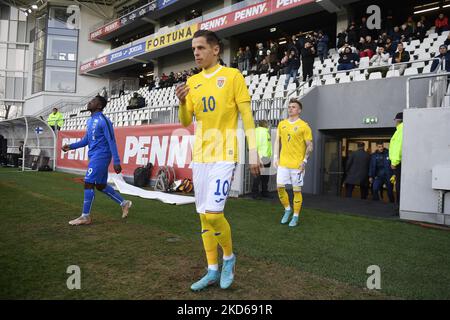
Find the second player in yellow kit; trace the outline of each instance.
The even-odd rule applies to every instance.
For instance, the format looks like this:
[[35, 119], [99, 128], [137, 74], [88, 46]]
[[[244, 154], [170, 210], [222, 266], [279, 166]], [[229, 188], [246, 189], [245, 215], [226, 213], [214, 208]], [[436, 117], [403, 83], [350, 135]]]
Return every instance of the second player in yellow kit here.
[[[237, 134], [238, 116], [241, 115], [248, 142], [251, 157], [257, 159], [254, 125], [250, 104], [251, 100], [243, 77], [237, 69], [223, 67], [218, 63], [222, 45], [220, 40], [214, 32], [204, 30], [200, 30], [193, 35], [192, 48], [197, 65], [202, 68], [202, 72], [189, 78], [186, 85], [177, 86], [176, 93], [180, 101], [179, 118], [184, 127], [190, 125], [194, 115], [196, 119], [192, 170], [195, 195], [196, 210], [200, 214], [202, 239], [208, 264], [208, 273], [190, 287], [194, 291], [201, 290], [220, 281], [220, 287], [226, 289], [231, 285], [234, 279], [234, 270], [236, 259], [232, 247], [231, 228], [223, 212], [227, 198], [229, 194], [238, 157], [237, 145]], [[218, 244], [223, 250], [223, 262], [222, 271], [219, 275], [218, 256]], [[249, 166], [254, 175], [259, 174], [259, 165], [257, 161]]]
[[[289, 197], [285, 189], [286, 185], [292, 185], [294, 194], [294, 214], [289, 224], [290, 228], [297, 226], [303, 200], [302, 193], [302, 189], [306, 165], [309, 155], [312, 151], [312, 131], [308, 124], [299, 117], [302, 110], [302, 105], [300, 101], [296, 99], [291, 99], [288, 108], [289, 118], [284, 120], [279, 123], [277, 131], [277, 137], [275, 143], [275, 149], [274, 162], [278, 165], [277, 174], [277, 188], [280, 200], [285, 210], [281, 223], [286, 225], [292, 213]], [[279, 151], [281, 144], [281, 153]]]

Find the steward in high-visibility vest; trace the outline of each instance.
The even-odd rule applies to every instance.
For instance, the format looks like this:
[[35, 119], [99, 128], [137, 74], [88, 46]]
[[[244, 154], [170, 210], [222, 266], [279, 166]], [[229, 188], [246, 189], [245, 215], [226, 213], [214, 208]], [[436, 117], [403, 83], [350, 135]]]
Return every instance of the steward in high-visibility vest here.
[[394, 176], [391, 178], [391, 182], [395, 184], [396, 196], [396, 214], [399, 215], [400, 199], [401, 175], [402, 152], [403, 136], [403, 112], [397, 114], [394, 120], [396, 121], [396, 131], [392, 137], [390, 141], [389, 152], [389, 159], [391, 162], [391, 166], [394, 172]]
[[[271, 166], [272, 149], [272, 145], [270, 131], [269, 132], [267, 121], [261, 120], [259, 122], [259, 126], [255, 129], [256, 139], [256, 144], [258, 155], [261, 161], [262, 165], [267, 168]], [[269, 175], [263, 173], [262, 174], [254, 178], [252, 192], [253, 190], [253, 198], [259, 198], [259, 185], [262, 184], [262, 188], [261, 197], [269, 197], [268, 190]]]
[[59, 112], [57, 108], [54, 108], [52, 113], [49, 116], [47, 121], [48, 125], [52, 127], [53, 130], [58, 129], [56, 130], [60, 130], [63, 125], [64, 121], [63, 119], [63, 115]]

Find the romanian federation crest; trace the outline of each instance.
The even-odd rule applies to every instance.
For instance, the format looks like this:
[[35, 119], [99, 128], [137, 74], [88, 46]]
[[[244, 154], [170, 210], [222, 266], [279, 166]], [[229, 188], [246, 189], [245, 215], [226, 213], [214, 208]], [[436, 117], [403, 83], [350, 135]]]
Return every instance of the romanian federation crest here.
[[217, 87], [220, 89], [224, 87], [225, 86], [226, 78], [224, 77], [221, 77], [217, 78]]

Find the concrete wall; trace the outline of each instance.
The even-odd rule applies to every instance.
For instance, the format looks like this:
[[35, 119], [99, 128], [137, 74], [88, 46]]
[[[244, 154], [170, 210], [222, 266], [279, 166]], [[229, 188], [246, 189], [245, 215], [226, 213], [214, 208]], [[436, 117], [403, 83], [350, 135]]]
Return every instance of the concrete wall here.
[[431, 108], [421, 109], [409, 109], [404, 111], [404, 135], [402, 157], [402, 172], [400, 216], [403, 219], [424, 221], [433, 223], [450, 225], [450, 193], [445, 196], [445, 200], [444, 215], [438, 212], [438, 191], [432, 189], [432, 170], [435, 165], [450, 165], [450, 108]]
[[160, 77], [164, 72], [167, 76], [171, 72], [178, 72], [191, 69], [196, 66], [194, 58], [192, 51], [188, 49], [181, 52], [177, 52], [177, 53], [166, 56], [162, 58], [158, 59], [158, 73]]
[[[406, 76], [386, 79], [322, 86], [314, 89], [301, 99], [303, 104], [302, 119], [309, 123], [313, 131], [314, 145], [315, 146], [312, 159], [308, 164], [304, 190], [307, 193], [319, 194], [321, 190], [321, 170], [323, 155], [324, 130], [394, 128], [394, 118], [397, 112], [402, 112], [406, 107]], [[414, 105], [425, 105], [428, 85], [426, 80], [412, 82], [411, 93], [411, 100]], [[378, 117], [378, 123], [369, 125], [363, 124], [363, 119], [367, 117]]]

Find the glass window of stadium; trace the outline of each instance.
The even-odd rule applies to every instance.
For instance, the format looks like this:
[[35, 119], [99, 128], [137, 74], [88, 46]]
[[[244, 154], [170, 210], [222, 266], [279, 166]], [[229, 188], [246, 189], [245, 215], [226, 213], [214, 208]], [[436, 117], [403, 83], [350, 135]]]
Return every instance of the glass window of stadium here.
[[69, 92], [76, 92], [76, 82], [78, 51], [78, 42], [79, 30], [71, 28], [66, 24], [72, 13], [67, 13], [67, 7], [50, 7], [47, 12], [42, 13], [41, 17], [36, 20], [36, 25], [35, 48], [33, 66], [33, 93], [42, 91]]

